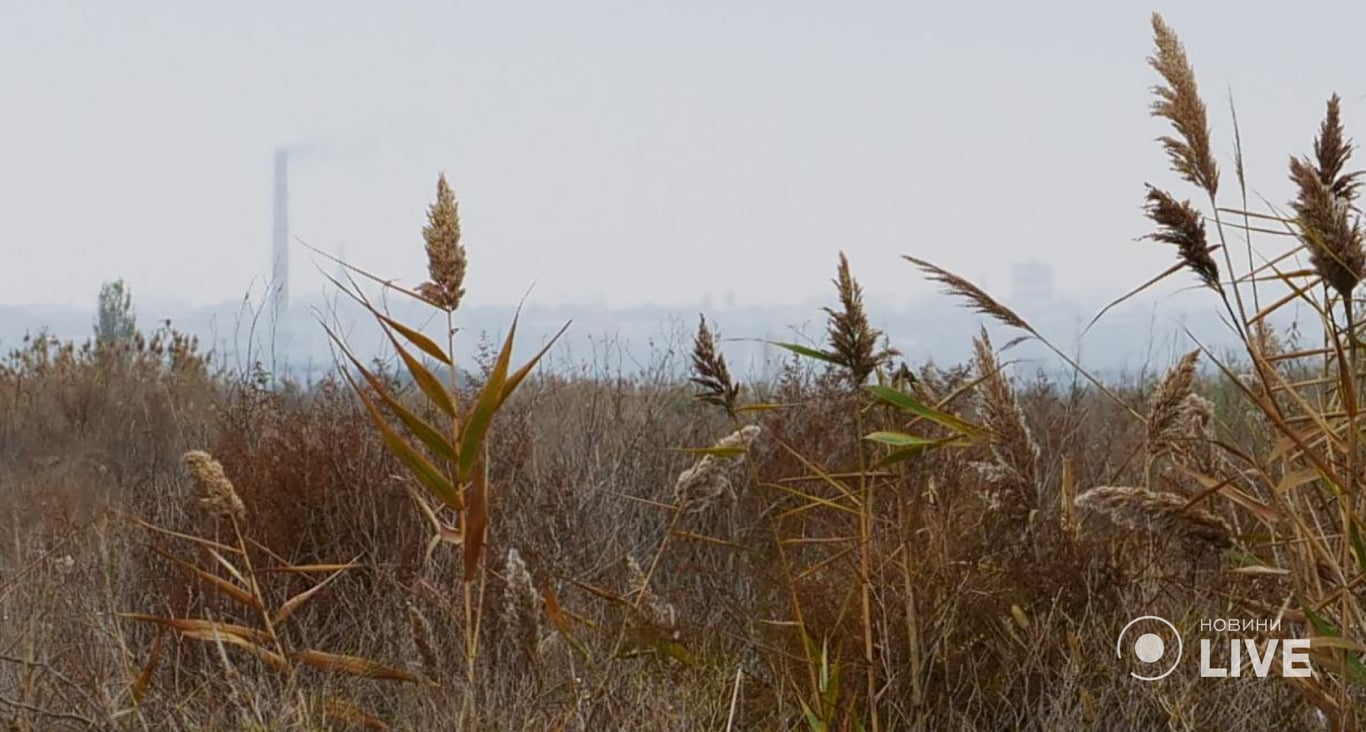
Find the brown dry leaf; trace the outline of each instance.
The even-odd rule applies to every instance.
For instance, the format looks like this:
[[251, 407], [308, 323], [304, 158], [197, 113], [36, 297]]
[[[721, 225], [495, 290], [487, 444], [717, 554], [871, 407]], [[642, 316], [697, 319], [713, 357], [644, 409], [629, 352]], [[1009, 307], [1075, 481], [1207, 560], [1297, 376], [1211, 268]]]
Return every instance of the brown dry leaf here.
[[277, 653], [260, 645], [272, 642], [270, 635], [264, 631], [255, 628], [195, 618], [166, 618], [138, 613], [117, 613], [119, 617], [162, 625], [178, 632], [182, 637], [216, 643], [221, 642], [231, 644], [247, 650], [277, 670], [284, 670], [288, 668], [288, 662]]
[[152, 646], [147, 662], [129, 689], [134, 705], [140, 704], [148, 689], [155, 669], [158, 664], [162, 646], [164, 631], [164, 627], [157, 635]]
[[[195, 565], [158, 548], [152, 547], [154, 552], [186, 569], [201, 580], [221, 591], [233, 599], [245, 606], [259, 611], [264, 607], [255, 594], [230, 581], [206, 571]], [[240, 577], [234, 569], [233, 573]]]
[[255, 628], [198, 618], [168, 618], [140, 613], [117, 613], [118, 617], [157, 624], [170, 628], [184, 635], [195, 633], [216, 633], [233, 636], [260, 643], [270, 642], [270, 636], [265, 631]]
[[343, 564], [320, 564], [290, 565], [275, 567], [260, 568], [256, 572], [273, 572], [305, 574], [334, 572], [358, 568], [363, 565], [355, 562]]
[[365, 658], [314, 650], [305, 650], [291, 654], [294, 661], [321, 670], [348, 674], [357, 676], [398, 681], [418, 682], [422, 680], [419, 676], [404, 670], [382, 664]]
[[287, 619], [300, 607], [346, 570], [342, 568], [335, 571], [326, 578], [312, 587], [293, 596], [278, 609], [272, 618], [272, 622], [278, 625], [282, 623]]
[[236, 554], [242, 554], [241, 549], [200, 537], [163, 528], [132, 515], [120, 514], [134, 523], [150, 531], [188, 541], [220, 551]]
[[488, 520], [488, 506], [486, 493], [488, 489], [486, 459], [482, 454], [473, 467], [471, 486], [466, 494], [466, 534], [464, 543], [464, 582], [473, 582], [484, 541]]

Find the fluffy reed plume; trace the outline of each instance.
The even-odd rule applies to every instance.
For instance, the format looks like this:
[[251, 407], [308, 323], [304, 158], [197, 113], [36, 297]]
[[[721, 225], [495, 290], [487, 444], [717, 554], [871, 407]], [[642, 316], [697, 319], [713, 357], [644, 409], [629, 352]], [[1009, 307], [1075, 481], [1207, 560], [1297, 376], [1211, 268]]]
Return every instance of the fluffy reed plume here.
[[1152, 13], [1152, 23], [1156, 52], [1147, 62], [1162, 76], [1167, 85], [1152, 88], [1156, 99], [1151, 106], [1151, 115], [1169, 120], [1177, 135], [1158, 138], [1167, 153], [1174, 171], [1213, 197], [1218, 193], [1219, 173], [1211, 151], [1210, 136], [1206, 107], [1199, 95], [1197, 83], [1183, 44], [1158, 13]]
[[1160, 452], [1173, 441], [1185, 436], [1182, 421], [1182, 410], [1192, 392], [1200, 351], [1194, 350], [1184, 355], [1177, 365], [1169, 370], [1158, 385], [1149, 401], [1146, 429], [1146, 437], [1150, 455]]
[[1361, 279], [1366, 268], [1366, 253], [1363, 249], [1363, 231], [1351, 205], [1357, 194], [1359, 172], [1344, 173], [1343, 169], [1352, 155], [1353, 145], [1345, 138], [1340, 119], [1338, 98], [1335, 94], [1329, 101], [1326, 115], [1314, 144], [1315, 159], [1291, 157], [1289, 166], [1291, 179], [1297, 187], [1297, 198], [1292, 202], [1303, 243], [1310, 252], [1311, 261], [1324, 281], [1346, 299]]
[[1361, 279], [1366, 262], [1366, 254], [1363, 250], [1363, 236], [1359, 222], [1352, 214], [1348, 201], [1333, 194], [1331, 189], [1321, 181], [1313, 168], [1307, 161], [1292, 159], [1290, 163], [1290, 176], [1297, 186], [1297, 199], [1290, 204], [1295, 211], [1301, 239], [1310, 254], [1311, 261], [1324, 281], [1345, 299]]
[[1188, 500], [1176, 494], [1155, 492], [1137, 487], [1096, 487], [1076, 498], [1077, 508], [1104, 514], [1117, 525], [1149, 531], [1150, 533], [1176, 536], [1191, 543], [1217, 549], [1233, 547], [1232, 531], [1222, 519], [1202, 509], [1187, 506]]
[[948, 293], [965, 299], [972, 310], [991, 317], [1009, 326], [1037, 335], [1032, 327], [1018, 315], [994, 299], [980, 288], [963, 278], [928, 262], [908, 255], [902, 257], [915, 265], [925, 273], [928, 278], [943, 285]]
[[863, 304], [861, 285], [852, 276], [845, 253], [840, 252], [837, 276], [834, 280], [840, 302], [840, 309], [823, 308], [828, 315], [828, 334], [830, 349], [837, 363], [847, 370], [851, 382], [856, 386], [861, 386], [875, 369], [898, 353], [891, 349], [878, 349], [877, 342], [883, 333], [870, 325]]
[[[704, 454], [691, 466], [678, 475], [675, 486], [675, 499], [685, 512], [694, 513], [706, 511], [718, 502], [721, 497], [733, 495], [732, 485], [726, 473], [726, 465], [737, 460], [738, 456], [733, 457]], [[748, 425], [722, 438], [711, 449], [747, 451], [761, 430], [759, 425]]]
[[441, 677], [441, 669], [440, 656], [434, 641], [434, 633], [430, 622], [417, 606], [410, 602], [407, 607], [412, 635], [423, 665], [424, 672], [431, 681], [439, 681]]
[[689, 381], [699, 388], [694, 397], [701, 401], [722, 407], [730, 416], [734, 417], [741, 384], [732, 380], [724, 356], [717, 352], [713, 335], [706, 322], [705, 316], [700, 316], [698, 331], [694, 338], [692, 357], [692, 367], [695, 375]]
[[719, 440], [713, 447], [717, 449], [731, 449], [748, 450], [761, 431], [761, 427], [756, 424], [747, 425]]
[[1210, 253], [1210, 248], [1207, 242], [1203, 216], [1186, 201], [1178, 201], [1168, 193], [1149, 185], [1146, 197], [1145, 213], [1158, 227], [1157, 231], [1147, 235], [1146, 238], [1176, 246], [1180, 257], [1185, 266], [1199, 277], [1205, 285], [1217, 291], [1222, 291], [1218, 267]]
[[1334, 195], [1349, 202], [1356, 200], [1362, 171], [1343, 172], [1355, 149], [1352, 141], [1346, 138], [1340, 115], [1340, 98], [1334, 93], [1327, 102], [1325, 116], [1314, 144], [1316, 171], [1320, 179]]
[[1177, 461], [1207, 475], [1216, 475], [1225, 465], [1225, 456], [1216, 443], [1216, 436], [1213, 403], [1198, 394], [1192, 393], [1181, 404], [1179, 422], [1185, 443], [1184, 449], [1176, 455]]
[[668, 631], [677, 631], [677, 612], [673, 605], [657, 595], [651, 590], [645, 574], [640, 565], [633, 556], [628, 555], [626, 559], [628, 574], [628, 596], [639, 610], [641, 618], [655, 628]]
[[439, 176], [436, 201], [430, 206], [428, 213], [429, 224], [423, 228], [430, 280], [419, 286], [418, 291], [422, 296], [435, 305], [449, 311], [457, 309], [464, 294], [463, 283], [467, 263], [465, 249], [460, 243], [461, 234], [458, 210], [458, 205], [443, 173]]
[[1037, 506], [1039, 446], [1034, 440], [1014, 391], [995, 356], [987, 333], [984, 328], [974, 342], [974, 361], [981, 380], [978, 392], [978, 406], [984, 425], [990, 430], [991, 438], [989, 444], [993, 460], [976, 465], [990, 488], [989, 503], [1017, 517], [1024, 517]]
[[222, 517], [231, 517], [240, 521], [245, 519], [246, 509], [230, 480], [226, 476], [220, 463], [207, 452], [196, 450], [184, 453], [184, 460], [192, 477], [202, 494], [200, 502], [212, 512]]
[[539, 643], [540, 626], [539, 607], [539, 596], [535, 589], [532, 578], [524, 562], [515, 548], [509, 548], [506, 558], [505, 567], [506, 593], [504, 598], [503, 619], [525, 653], [535, 657]]
[[685, 512], [694, 513], [703, 512], [718, 502], [721, 497], [732, 494], [732, 487], [721, 461], [712, 455], [703, 455], [700, 459], [678, 476], [675, 486], [676, 500]]

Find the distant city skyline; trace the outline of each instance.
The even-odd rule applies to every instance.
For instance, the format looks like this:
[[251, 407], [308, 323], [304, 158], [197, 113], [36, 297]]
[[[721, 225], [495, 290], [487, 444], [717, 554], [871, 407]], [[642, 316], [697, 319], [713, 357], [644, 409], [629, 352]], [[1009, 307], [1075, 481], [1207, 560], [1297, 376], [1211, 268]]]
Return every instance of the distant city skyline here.
[[[574, 323], [550, 355], [546, 365], [555, 369], [613, 362], [630, 372], [650, 365], [669, 351], [680, 369], [700, 312], [719, 329], [722, 351], [728, 354], [738, 374], [771, 373], [787, 354], [762, 342], [787, 341], [822, 347], [827, 327], [823, 307], [834, 302], [833, 290], [804, 304], [703, 303], [610, 307], [602, 304], [528, 302], [522, 311], [517, 352], [535, 350], [567, 320]], [[1044, 335], [1095, 372], [1119, 378], [1166, 365], [1178, 355], [1196, 347], [1187, 329], [1206, 346], [1224, 350], [1235, 343], [1207, 290], [1193, 289], [1175, 294], [1143, 294], [1108, 313], [1100, 326], [1077, 338], [1109, 299], [1077, 300], [1061, 293], [1015, 293], [1003, 298]], [[362, 358], [385, 357], [390, 351], [371, 321], [343, 299], [302, 296], [278, 325], [272, 321], [268, 295], [205, 307], [170, 308], [141, 298], [133, 291], [133, 304], [140, 329], [150, 333], [167, 317], [176, 329], [198, 336], [203, 348], [216, 350], [221, 365], [245, 371], [256, 359], [292, 374], [319, 374], [332, 368], [332, 350], [317, 313], [334, 324]], [[1021, 335], [965, 308], [960, 301], [940, 292], [926, 292], [894, 305], [870, 296], [865, 300], [870, 321], [913, 366], [932, 361], [944, 367], [970, 358], [972, 338], [983, 324], [995, 332], [999, 347]], [[93, 301], [81, 307], [21, 307], [0, 305], [0, 357], [19, 346], [24, 334], [46, 329], [59, 338], [82, 341], [90, 336], [95, 309]], [[514, 315], [512, 305], [469, 305], [457, 312], [457, 351], [473, 355], [482, 332], [498, 339]], [[1066, 365], [1036, 344], [1025, 344], [1005, 354], [1025, 375], [1041, 369], [1055, 375], [1067, 373]], [[399, 319], [436, 327], [428, 309], [410, 303], [394, 302]], [[1042, 274], [1035, 263], [1016, 274]], [[1283, 319], [1275, 323], [1283, 329], [1291, 323]]]

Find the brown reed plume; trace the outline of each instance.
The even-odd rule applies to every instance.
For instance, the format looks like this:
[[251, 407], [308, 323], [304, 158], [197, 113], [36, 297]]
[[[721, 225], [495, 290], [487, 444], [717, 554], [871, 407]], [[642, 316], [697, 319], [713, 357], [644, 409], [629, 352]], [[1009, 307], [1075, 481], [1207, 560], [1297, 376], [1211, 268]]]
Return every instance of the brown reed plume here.
[[195, 450], [184, 453], [183, 457], [189, 472], [202, 494], [200, 502], [215, 514], [225, 518], [231, 517], [239, 521], [245, 520], [246, 510], [245, 505], [225, 473], [222, 465], [207, 452]]
[[1039, 448], [1026, 421], [1015, 392], [996, 357], [987, 333], [984, 327], [978, 337], [974, 339], [974, 362], [981, 381], [978, 393], [978, 405], [983, 423], [991, 433], [989, 445], [993, 460], [976, 465], [991, 489], [989, 500], [992, 506], [1001, 508], [1016, 518], [1025, 518], [1037, 505]]
[[1213, 402], [1193, 392], [1181, 404], [1178, 422], [1184, 449], [1174, 455], [1174, 459], [1179, 463], [1208, 475], [1215, 475], [1228, 466], [1225, 454], [1216, 442], [1215, 415]]
[[1172, 441], [1184, 436], [1182, 420], [1184, 406], [1192, 393], [1200, 351], [1194, 350], [1183, 356], [1176, 366], [1169, 370], [1158, 385], [1149, 401], [1149, 408], [1146, 420], [1146, 438], [1150, 455], [1159, 452]]
[[677, 624], [677, 610], [673, 605], [659, 596], [651, 589], [647, 576], [637, 560], [629, 554], [626, 558], [628, 577], [628, 586], [627, 597], [634, 597], [634, 605], [639, 611], [642, 620], [655, 629], [672, 632], [676, 632]]
[[1203, 216], [1187, 200], [1179, 202], [1168, 193], [1149, 185], [1146, 197], [1145, 214], [1158, 226], [1157, 230], [1145, 237], [1163, 243], [1172, 244], [1177, 247], [1180, 258], [1186, 267], [1200, 278], [1205, 285], [1216, 291], [1222, 292], [1218, 267], [1210, 253], [1210, 248], [1207, 242]]
[[924, 260], [904, 254], [903, 258], [915, 265], [930, 279], [943, 285], [949, 294], [965, 299], [972, 310], [991, 317], [1005, 324], [1022, 330], [1031, 334], [1037, 335], [1033, 328], [1021, 317], [966, 279]]
[[424, 672], [430, 681], [440, 681], [442, 674], [439, 650], [435, 643], [433, 628], [429, 620], [416, 604], [409, 602], [407, 607], [412, 635], [423, 665]]
[[861, 286], [851, 274], [849, 264], [845, 255], [842, 251], [839, 255], [840, 263], [834, 281], [840, 302], [840, 309], [823, 308], [828, 315], [828, 337], [833, 360], [847, 370], [851, 382], [856, 386], [862, 386], [873, 371], [899, 352], [889, 348], [878, 349], [877, 342], [883, 333], [870, 325], [863, 304]]
[[1222, 519], [1203, 509], [1189, 506], [1186, 498], [1172, 493], [1156, 492], [1138, 487], [1098, 487], [1079, 495], [1075, 502], [1078, 508], [1103, 514], [1119, 526], [1143, 530], [1158, 535], [1176, 536], [1192, 544], [1220, 550], [1234, 546], [1233, 531]]
[[1328, 186], [1334, 195], [1350, 202], [1356, 199], [1362, 171], [1343, 172], [1355, 149], [1353, 142], [1347, 138], [1341, 121], [1339, 96], [1335, 93], [1328, 100], [1324, 119], [1314, 143], [1316, 170], [1321, 181]]
[[733, 488], [721, 462], [712, 455], [703, 455], [697, 462], [679, 474], [675, 484], [675, 497], [677, 502], [685, 511], [692, 513], [705, 511], [720, 500], [724, 496], [730, 495]]
[[428, 213], [429, 224], [423, 228], [430, 280], [419, 286], [418, 291], [424, 298], [434, 305], [449, 311], [457, 309], [464, 294], [463, 283], [467, 261], [464, 247], [460, 243], [461, 234], [457, 202], [443, 172], [438, 181], [436, 201], [430, 206]]
[[[691, 466], [678, 475], [675, 485], [675, 495], [677, 503], [685, 512], [694, 513], [706, 511], [714, 505], [723, 497], [733, 496], [732, 484], [726, 473], [726, 466], [739, 458], [739, 454], [732, 455], [707, 453], [703, 455]], [[748, 449], [762, 429], [757, 425], [748, 425], [721, 439], [709, 449], [725, 453], [736, 451], [742, 453]]]
[[745, 426], [718, 440], [712, 449], [725, 450], [747, 450], [762, 431], [762, 426], [755, 424]]
[[1163, 78], [1167, 85], [1152, 88], [1156, 98], [1151, 107], [1151, 115], [1169, 120], [1177, 135], [1157, 138], [1167, 153], [1174, 171], [1209, 194], [1211, 198], [1217, 195], [1219, 172], [1211, 151], [1210, 136], [1206, 107], [1199, 95], [1197, 83], [1183, 44], [1158, 13], [1152, 13], [1152, 23], [1156, 52], [1147, 61]]
[[693, 396], [700, 401], [722, 407], [731, 418], [735, 417], [740, 388], [740, 384], [732, 379], [725, 358], [716, 350], [714, 336], [707, 324], [705, 316], [699, 316], [700, 320], [698, 329], [693, 341], [692, 364], [694, 375], [689, 381], [699, 388]]
[[1343, 169], [1352, 155], [1353, 145], [1345, 137], [1340, 119], [1338, 98], [1335, 94], [1328, 102], [1326, 114], [1314, 143], [1315, 159], [1291, 157], [1289, 166], [1291, 179], [1297, 187], [1297, 198], [1290, 204], [1295, 212], [1301, 240], [1309, 251], [1311, 261], [1324, 281], [1346, 300], [1360, 280], [1366, 268], [1366, 253], [1363, 249], [1363, 232], [1352, 205], [1357, 193], [1359, 172], [1344, 173]]

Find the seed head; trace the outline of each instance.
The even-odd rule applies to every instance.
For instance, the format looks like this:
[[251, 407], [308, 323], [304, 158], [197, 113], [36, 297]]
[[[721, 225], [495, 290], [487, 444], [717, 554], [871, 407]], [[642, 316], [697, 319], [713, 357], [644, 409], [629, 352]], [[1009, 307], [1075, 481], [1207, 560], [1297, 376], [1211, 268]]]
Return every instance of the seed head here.
[[524, 652], [531, 656], [535, 655], [538, 648], [540, 625], [539, 607], [540, 599], [535, 589], [531, 575], [517, 550], [509, 547], [505, 565], [506, 591], [503, 618]]
[[627, 563], [629, 588], [627, 596], [635, 596], [634, 604], [643, 620], [650, 625], [661, 630], [674, 631], [677, 626], [677, 612], [673, 605], [657, 595], [651, 590], [647, 577], [639, 564], [633, 556], [627, 555]]
[[427, 677], [435, 682], [441, 679], [441, 669], [440, 656], [434, 641], [434, 634], [430, 621], [415, 604], [410, 602], [407, 606], [411, 630]]
[[1155, 241], [1175, 245], [1182, 261], [1188, 269], [1197, 275], [1205, 285], [1217, 291], [1222, 291], [1217, 265], [1211, 255], [1207, 241], [1203, 217], [1187, 200], [1179, 202], [1168, 193], [1149, 185], [1146, 199], [1145, 214], [1158, 226], [1158, 230], [1145, 237]]
[[464, 294], [463, 281], [467, 263], [465, 249], [460, 243], [461, 234], [458, 205], [443, 173], [439, 176], [436, 201], [429, 207], [428, 216], [429, 224], [423, 228], [430, 280], [418, 287], [420, 294], [433, 304], [450, 312], [457, 308]]
[[699, 388], [695, 395], [698, 400], [719, 406], [726, 410], [727, 414], [734, 417], [740, 386], [738, 382], [734, 382], [729, 372], [724, 356], [717, 352], [714, 337], [706, 322], [705, 316], [700, 316], [699, 327], [694, 339], [692, 358], [694, 376], [689, 380]]
[[1314, 144], [1315, 168], [1321, 182], [1328, 186], [1334, 195], [1349, 202], [1355, 201], [1360, 183], [1361, 170], [1345, 173], [1344, 169], [1354, 151], [1355, 146], [1350, 139], [1346, 138], [1340, 115], [1340, 98], [1334, 93], [1327, 102], [1325, 116]]
[[226, 476], [222, 467], [209, 453], [197, 450], [185, 453], [184, 460], [193, 479], [201, 492], [201, 503], [220, 516], [235, 518], [240, 521], [245, 519], [246, 508], [230, 480]]
[[1147, 437], [1150, 453], [1171, 440], [1185, 436], [1182, 432], [1182, 409], [1187, 399], [1192, 393], [1200, 351], [1194, 350], [1184, 355], [1177, 365], [1167, 372], [1151, 396], [1147, 424]]
[[1169, 120], [1177, 135], [1157, 138], [1167, 153], [1174, 171], [1212, 196], [1217, 195], [1219, 172], [1211, 151], [1210, 136], [1206, 107], [1199, 95], [1197, 83], [1183, 44], [1158, 13], [1153, 13], [1152, 20], [1156, 50], [1148, 62], [1162, 77], [1166, 84], [1151, 89], [1156, 97], [1151, 106], [1152, 115]]
[[721, 497], [731, 493], [732, 488], [721, 461], [711, 454], [701, 456], [697, 462], [679, 474], [675, 486], [676, 501], [688, 512], [702, 512], [714, 505]]
[[975, 364], [981, 379], [978, 395], [978, 405], [984, 424], [990, 431], [991, 461], [976, 466], [990, 488], [989, 503], [1024, 517], [1037, 505], [1039, 446], [1033, 437], [1014, 390], [996, 357], [987, 333], [984, 328], [974, 342]]
[[871, 327], [863, 307], [862, 288], [852, 275], [846, 256], [841, 251], [837, 275], [834, 281], [840, 302], [839, 310], [824, 308], [828, 316], [828, 334], [831, 351], [837, 362], [847, 370], [850, 381], [856, 386], [861, 386], [875, 369], [898, 353], [891, 349], [878, 349], [877, 343], [883, 332]]
[[[732, 485], [726, 473], [726, 466], [736, 461], [739, 456], [724, 456], [712, 454], [704, 454], [691, 466], [678, 475], [675, 486], [675, 494], [678, 504], [691, 513], [702, 512], [714, 505], [721, 497], [733, 495]], [[713, 449], [747, 451], [762, 429], [757, 425], [748, 425], [720, 439], [713, 445]]]
[[1301, 240], [1309, 251], [1311, 261], [1324, 281], [1345, 299], [1360, 281], [1366, 268], [1366, 255], [1360, 221], [1352, 207], [1357, 194], [1360, 172], [1343, 173], [1344, 169], [1353, 152], [1353, 145], [1345, 136], [1340, 118], [1339, 98], [1335, 95], [1328, 101], [1326, 114], [1314, 143], [1314, 159], [1293, 157], [1290, 161], [1290, 177], [1297, 187], [1298, 195], [1291, 205], [1296, 214]]
[[1179, 495], [1163, 492], [1159, 493], [1136, 487], [1096, 487], [1075, 499], [1077, 507], [1106, 515], [1116, 524], [1157, 534], [1174, 535], [1196, 544], [1202, 544], [1215, 549], [1223, 549], [1233, 546], [1232, 531], [1222, 519], [1203, 509], [1188, 506], [1188, 500]]

